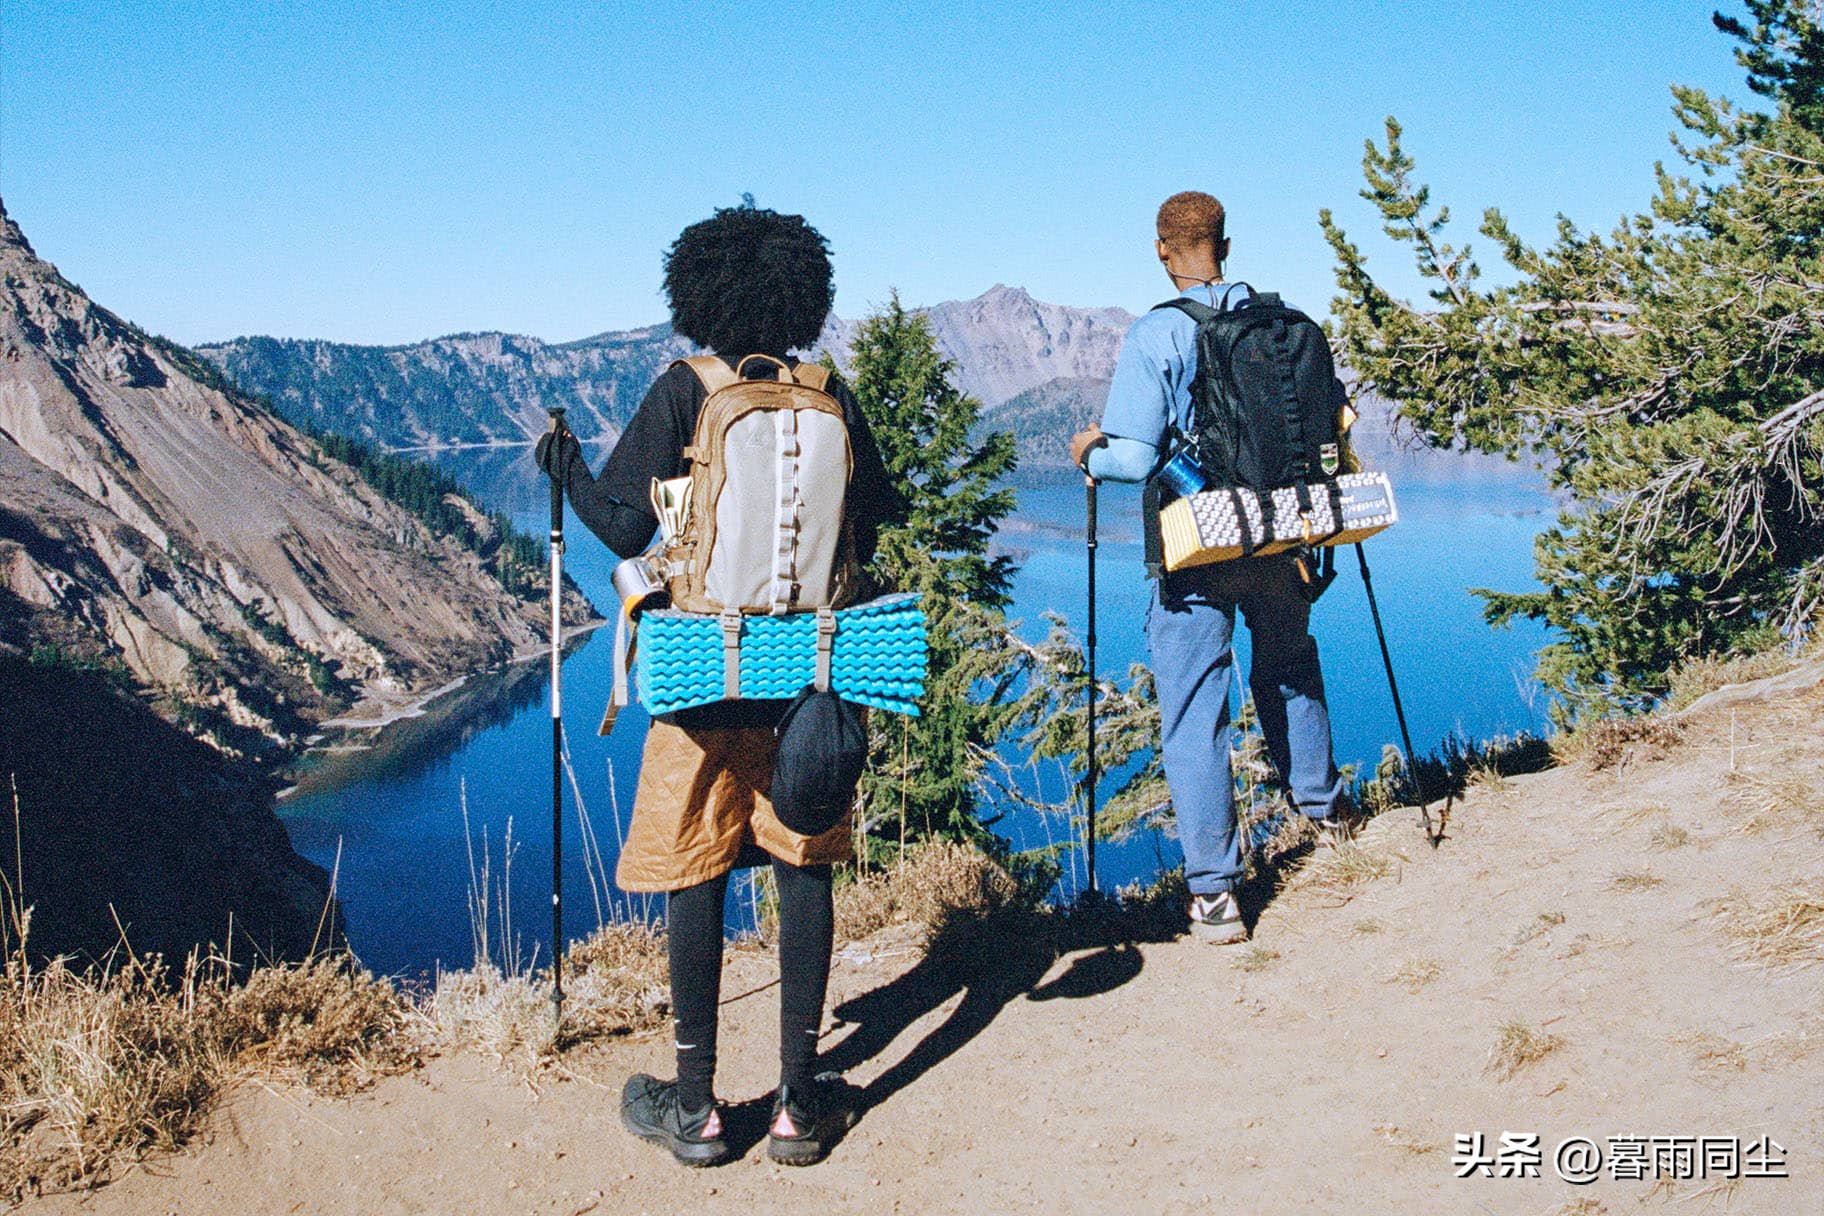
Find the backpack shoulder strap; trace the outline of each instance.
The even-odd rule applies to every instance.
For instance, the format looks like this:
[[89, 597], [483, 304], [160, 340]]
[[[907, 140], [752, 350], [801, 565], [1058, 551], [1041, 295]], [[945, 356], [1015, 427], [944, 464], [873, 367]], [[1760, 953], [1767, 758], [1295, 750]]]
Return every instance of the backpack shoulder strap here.
[[1180, 296], [1154, 306], [1153, 311], [1164, 309], [1174, 309], [1184, 313], [1200, 325], [1208, 319], [1220, 315], [1218, 310], [1204, 303]]
[[802, 360], [791, 373], [797, 384], [819, 391], [826, 391], [830, 374], [828, 369], [820, 364]]
[[683, 365], [690, 369], [710, 395], [739, 381], [738, 376], [721, 358], [710, 355], [701, 355], [673, 361], [672, 366]]

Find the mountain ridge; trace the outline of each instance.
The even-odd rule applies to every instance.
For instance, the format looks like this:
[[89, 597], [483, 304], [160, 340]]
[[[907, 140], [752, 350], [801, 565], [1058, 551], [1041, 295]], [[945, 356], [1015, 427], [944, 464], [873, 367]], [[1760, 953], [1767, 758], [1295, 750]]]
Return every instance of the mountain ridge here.
[[[397, 345], [377, 346], [255, 335], [195, 347], [243, 390], [265, 397], [287, 417], [399, 450], [529, 441], [547, 427], [547, 407], [562, 404], [573, 431], [586, 441], [614, 439], [666, 363], [698, 351], [663, 322], [559, 343], [501, 331], [471, 331]], [[924, 309], [942, 354], [954, 362], [957, 386], [984, 402], [985, 421], [992, 423], [996, 406], [1057, 379], [1089, 381], [1109, 375], [1131, 315], [1117, 308], [1080, 308], [1037, 301], [1025, 289], [998, 284], [971, 300], [942, 302]], [[845, 366], [858, 322], [832, 315], [812, 353], [828, 353]]]
[[[665, 364], [696, 351], [664, 322], [555, 344], [498, 331], [473, 331], [390, 347], [258, 336], [202, 345], [196, 350], [246, 390], [264, 396], [290, 418], [401, 450], [530, 442], [548, 426], [546, 407], [563, 404], [573, 431], [587, 442], [612, 442]], [[1089, 308], [1040, 302], [1025, 289], [998, 283], [973, 299], [945, 301], [922, 309], [958, 387], [983, 402], [980, 430], [1008, 429], [1015, 435], [1021, 467], [1030, 471], [1069, 469], [1068, 436], [1101, 414], [1123, 338], [1135, 316], [1117, 307]], [[1391, 405], [1367, 393], [1355, 399], [1362, 418], [1353, 436], [1357, 450], [1371, 465], [1433, 475], [1495, 467], [1498, 458], [1422, 450], [1400, 435]], [[813, 350], [845, 366], [859, 322], [832, 315]]]

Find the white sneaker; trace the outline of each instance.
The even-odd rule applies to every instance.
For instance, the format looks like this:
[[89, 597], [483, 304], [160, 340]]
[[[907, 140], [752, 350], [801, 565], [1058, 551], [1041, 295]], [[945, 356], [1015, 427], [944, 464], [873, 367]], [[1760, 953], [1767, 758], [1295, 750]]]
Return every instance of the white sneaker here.
[[1238, 904], [1232, 892], [1224, 892], [1214, 896], [1193, 896], [1190, 904], [1189, 915], [1191, 934], [1198, 940], [1213, 944], [1232, 944], [1246, 940], [1248, 932]]

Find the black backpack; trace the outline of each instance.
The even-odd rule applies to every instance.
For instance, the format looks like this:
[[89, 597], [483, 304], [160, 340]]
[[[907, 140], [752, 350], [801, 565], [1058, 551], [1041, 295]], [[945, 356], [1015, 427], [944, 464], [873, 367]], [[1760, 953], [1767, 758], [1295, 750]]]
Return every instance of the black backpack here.
[[[1335, 396], [1335, 370], [1328, 342], [1320, 326], [1303, 312], [1284, 304], [1276, 293], [1252, 293], [1244, 301], [1221, 309], [1181, 296], [1154, 307], [1179, 309], [1197, 322], [1197, 370], [1192, 386], [1192, 434], [1183, 437], [1211, 487], [1244, 486], [1261, 494], [1295, 485], [1304, 496], [1310, 484], [1337, 476], [1342, 464], [1339, 404]], [[1148, 574], [1158, 577], [1162, 569], [1162, 550], [1158, 540], [1157, 511], [1166, 492], [1155, 479], [1146, 488]]]

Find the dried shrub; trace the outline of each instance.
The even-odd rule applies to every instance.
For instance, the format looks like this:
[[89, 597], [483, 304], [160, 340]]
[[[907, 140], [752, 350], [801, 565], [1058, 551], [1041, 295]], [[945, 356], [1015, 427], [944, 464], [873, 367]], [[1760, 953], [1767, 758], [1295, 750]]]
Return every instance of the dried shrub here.
[[1593, 771], [1625, 766], [1638, 760], [1654, 760], [1663, 758], [1683, 743], [1685, 727], [1678, 720], [1661, 716], [1641, 716], [1605, 718], [1581, 725], [1556, 741], [1554, 746], [1563, 760], [1586, 760]]
[[1797, 668], [1804, 658], [1782, 643], [1750, 654], [1688, 660], [1668, 673], [1667, 708], [1675, 711], [1683, 709], [1707, 694], [1725, 687], [1783, 674]]
[[606, 925], [570, 947], [565, 958], [566, 1033], [593, 1037], [634, 1032], [662, 1024], [669, 1012], [668, 960], [665, 933], [656, 926], [638, 922], [619, 922]]
[[957, 920], [979, 920], [1009, 905], [1019, 893], [1018, 884], [1005, 868], [978, 850], [952, 842], [928, 842], [908, 850], [903, 861], [888, 869], [837, 887], [834, 918], [838, 942], [861, 940], [889, 926], [905, 922], [922, 927], [927, 947]]
[[555, 1054], [557, 1039], [549, 986], [526, 974], [508, 975], [489, 963], [469, 970], [439, 973], [434, 990], [421, 1008], [436, 1041], [443, 1045], [478, 1050], [500, 1061], [531, 1066]]
[[1564, 1040], [1559, 1036], [1545, 1033], [1520, 1020], [1510, 1020], [1499, 1027], [1496, 1041], [1490, 1052], [1487, 1070], [1501, 1080], [1508, 1079], [1520, 1070], [1564, 1046]]
[[16, 1199], [24, 1194], [104, 1178], [114, 1162], [180, 1146], [223, 1090], [245, 1077], [273, 1077], [341, 1093], [414, 1062], [406, 1007], [391, 986], [360, 971], [345, 957], [324, 957], [301, 965], [257, 967], [241, 984], [224, 961], [193, 958], [176, 974], [159, 958], [126, 958], [107, 968], [83, 971], [58, 960], [35, 970], [24, 965], [22, 951], [10, 960], [0, 990], [0, 1192]]
[[1553, 929], [1566, 923], [1566, 916], [1562, 911], [1550, 910], [1538, 914], [1533, 920], [1526, 923], [1516, 937], [1514, 945], [1522, 945], [1548, 933]]
[[1387, 978], [1387, 982], [1402, 985], [1411, 993], [1415, 994], [1438, 977], [1442, 972], [1442, 967], [1437, 961], [1430, 959], [1413, 959], [1404, 963]]
[[1719, 902], [1718, 910], [1722, 917], [1725, 931], [1733, 941], [1737, 954], [1745, 961], [1776, 969], [1793, 969], [1824, 961], [1824, 880], [1815, 879], [1804, 882], [1784, 884], [1765, 892], [1751, 894], [1737, 892]]
[[1290, 889], [1345, 899], [1352, 898], [1357, 889], [1391, 874], [1395, 868], [1395, 858], [1352, 841], [1342, 843], [1332, 848], [1321, 848], [1301, 867], [1290, 884]]
[[1609, 880], [1609, 889], [1624, 893], [1636, 893], [1651, 889], [1661, 884], [1664, 880], [1650, 870], [1644, 868], [1639, 870], [1621, 871], [1614, 873]]
[[271, 966], [257, 969], [222, 1001], [214, 1037], [240, 1068], [260, 1075], [297, 1080], [321, 1092], [345, 1092], [365, 1086], [377, 1077], [410, 1068], [418, 1059], [409, 1034], [409, 1009], [391, 984], [351, 966], [349, 959], [326, 956], [295, 966]]
[[1250, 944], [1236, 955], [1232, 964], [1235, 969], [1246, 972], [1258, 972], [1266, 969], [1281, 957], [1278, 951], [1258, 944]]
[[1725, 777], [1728, 788], [1727, 801], [1731, 809], [1743, 817], [1734, 825], [1739, 832], [1756, 833], [1776, 828], [1807, 826], [1824, 833], [1824, 798], [1818, 794], [1819, 774], [1784, 772], [1766, 776], [1733, 769]]

